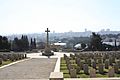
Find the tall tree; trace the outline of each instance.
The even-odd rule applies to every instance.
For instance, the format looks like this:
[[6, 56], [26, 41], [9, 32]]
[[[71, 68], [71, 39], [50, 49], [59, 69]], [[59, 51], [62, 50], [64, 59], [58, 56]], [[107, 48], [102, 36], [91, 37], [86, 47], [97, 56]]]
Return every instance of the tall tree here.
[[99, 34], [97, 34], [93, 32], [91, 38], [91, 46], [92, 50], [99, 50], [97, 51], [102, 50], [102, 39]]
[[29, 48], [29, 42], [27, 36], [22, 35], [21, 39], [15, 38], [13, 42], [14, 46], [14, 50], [17, 51], [27, 51]]
[[0, 36], [0, 49], [2, 49], [2, 36]]
[[4, 36], [2, 40], [2, 45], [3, 43], [2, 47], [3, 45], [3, 49], [9, 49], [9, 47], [8, 38]]
[[0, 36], [0, 50], [3, 51], [9, 51], [10, 49], [10, 43], [8, 42], [8, 38], [4, 36]]
[[30, 49], [33, 50], [31, 49], [36, 49], [36, 39], [34, 37], [34, 42], [32, 38], [31, 37]]
[[30, 47], [31, 51], [33, 47], [33, 41], [31, 37]]
[[36, 49], [36, 39], [34, 37], [34, 49]]

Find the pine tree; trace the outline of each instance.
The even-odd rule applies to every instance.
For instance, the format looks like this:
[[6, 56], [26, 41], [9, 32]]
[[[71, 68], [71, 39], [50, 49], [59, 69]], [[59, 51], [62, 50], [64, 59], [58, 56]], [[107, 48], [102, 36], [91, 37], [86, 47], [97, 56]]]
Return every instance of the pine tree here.
[[102, 39], [99, 34], [95, 34], [93, 31], [91, 39], [91, 46], [92, 50], [99, 50], [97, 51], [102, 50]]

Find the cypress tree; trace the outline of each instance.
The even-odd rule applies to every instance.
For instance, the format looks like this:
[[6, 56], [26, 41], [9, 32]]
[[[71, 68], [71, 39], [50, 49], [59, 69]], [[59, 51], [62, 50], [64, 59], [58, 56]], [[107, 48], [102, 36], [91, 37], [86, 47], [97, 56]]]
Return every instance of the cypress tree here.
[[36, 39], [34, 37], [34, 49], [36, 49]]
[[30, 48], [31, 51], [33, 48], [33, 42], [31, 37]]
[[27, 36], [22, 35], [21, 39], [15, 38], [13, 44], [14, 42], [15, 48], [14, 47], [15, 51], [27, 51], [29, 48], [29, 42]]
[[2, 49], [2, 36], [0, 36], [0, 49]]

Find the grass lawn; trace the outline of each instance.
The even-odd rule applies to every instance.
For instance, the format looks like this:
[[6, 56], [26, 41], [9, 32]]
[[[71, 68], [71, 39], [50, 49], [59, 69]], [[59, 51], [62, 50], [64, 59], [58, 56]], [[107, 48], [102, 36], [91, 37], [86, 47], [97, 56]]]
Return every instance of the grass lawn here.
[[13, 62], [9, 60], [7, 61], [2, 61], [2, 65], [0, 65], [0, 67], [4, 65], [6, 65], [11, 63]]

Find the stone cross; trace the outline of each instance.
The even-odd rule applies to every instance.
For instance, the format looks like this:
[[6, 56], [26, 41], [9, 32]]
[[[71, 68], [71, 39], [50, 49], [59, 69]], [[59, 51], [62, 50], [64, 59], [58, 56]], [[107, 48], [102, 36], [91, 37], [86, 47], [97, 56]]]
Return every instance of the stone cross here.
[[49, 47], [49, 34], [48, 33], [51, 31], [47, 28], [48, 29], [44, 31], [47, 32], [47, 48]]

